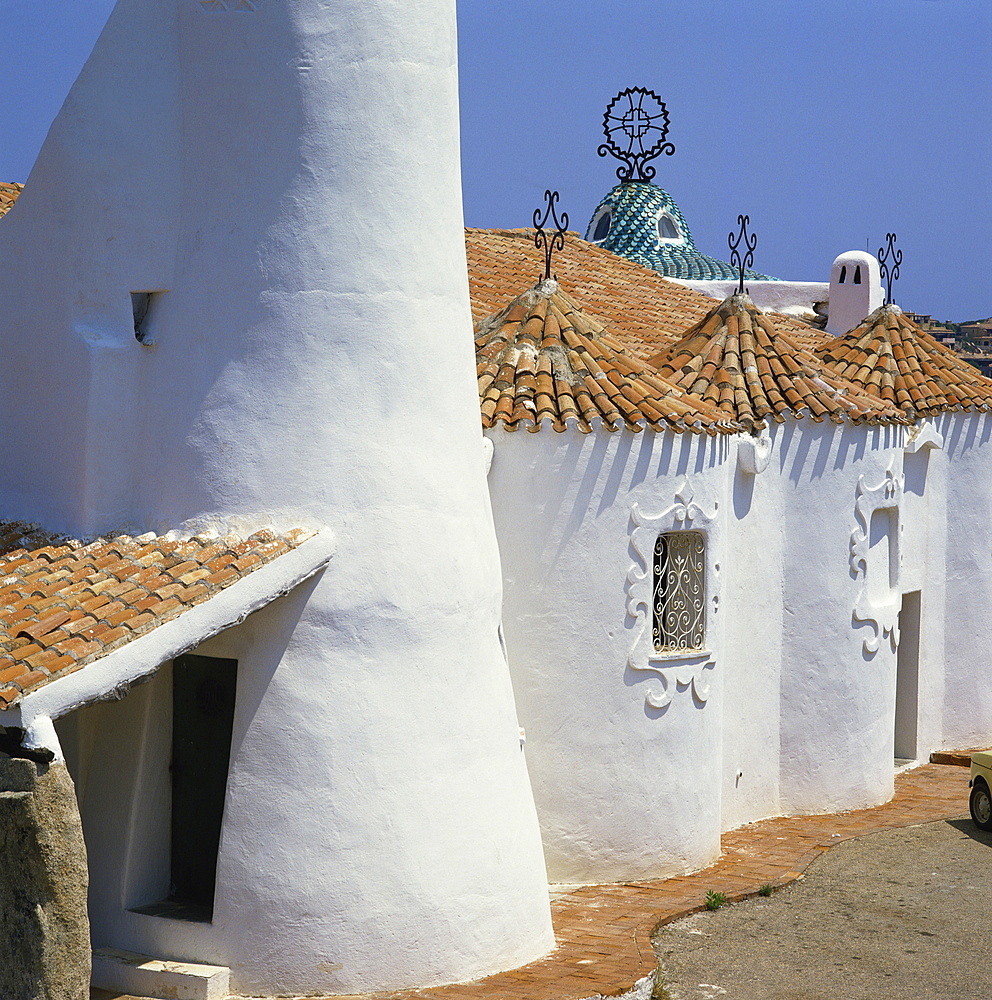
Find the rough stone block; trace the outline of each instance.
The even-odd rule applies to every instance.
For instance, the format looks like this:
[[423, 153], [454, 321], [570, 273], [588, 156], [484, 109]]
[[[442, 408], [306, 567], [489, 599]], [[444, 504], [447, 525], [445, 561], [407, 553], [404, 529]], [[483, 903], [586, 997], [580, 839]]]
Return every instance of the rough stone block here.
[[[89, 929], [87, 911], [87, 860], [73, 784], [63, 764], [47, 766], [0, 755], [4, 779], [9, 785], [34, 786], [20, 791], [0, 792], [0, 996], [5, 1000], [88, 1000], [90, 972]], [[34, 773], [29, 777], [25, 765]]]
[[13, 793], [30, 792], [34, 790], [36, 784], [38, 773], [37, 765], [32, 761], [24, 759], [12, 758], [0, 754], [0, 793], [7, 792]]

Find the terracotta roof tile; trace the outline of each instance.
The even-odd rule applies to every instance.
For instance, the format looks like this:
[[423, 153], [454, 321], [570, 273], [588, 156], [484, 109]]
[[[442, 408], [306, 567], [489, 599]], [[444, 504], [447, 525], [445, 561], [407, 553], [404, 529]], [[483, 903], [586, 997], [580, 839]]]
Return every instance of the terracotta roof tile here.
[[767, 416], [779, 422], [788, 414], [798, 417], [808, 415], [814, 420], [886, 422], [906, 422], [903, 414], [895, 406], [872, 396], [833, 372], [789, 335], [779, 314], [767, 315], [761, 312], [746, 295], [733, 295], [712, 309], [675, 344], [648, 360], [660, 374], [693, 396], [718, 408], [728, 420], [736, 420], [748, 428], [764, 428]]
[[740, 427], [720, 415], [711, 405], [691, 398], [633, 357], [624, 353], [619, 342], [609, 336], [599, 321], [582, 311], [555, 281], [544, 281], [511, 301], [508, 305], [479, 324], [476, 338], [478, 383], [484, 427], [492, 427], [501, 422], [508, 431], [523, 427], [537, 432], [547, 419], [553, 429], [563, 432], [570, 424], [588, 433], [599, 420], [611, 431], [625, 426], [637, 432], [646, 426], [656, 430], [669, 429], [712, 433], [738, 431]]
[[23, 189], [23, 184], [15, 183], [0, 182], [0, 217], [2, 217], [14, 204]]
[[985, 411], [992, 408], [992, 381], [910, 320], [897, 306], [889, 305], [880, 308], [859, 325], [841, 337], [831, 339], [818, 348], [817, 355], [848, 380], [875, 393], [910, 416], [925, 416], [947, 411]]
[[[554, 255], [553, 269], [565, 288], [580, 290], [583, 308], [599, 318], [626, 353], [643, 361], [674, 343], [713, 308], [715, 299], [665, 278], [653, 270], [569, 233], [564, 246]], [[475, 325], [502, 309], [522, 288], [530, 287], [543, 270], [543, 253], [535, 249], [533, 229], [503, 230], [465, 229], [472, 312]], [[798, 319], [773, 313], [777, 326], [809, 349], [819, 344], [826, 335]]]
[[[0, 521], [0, 711], [12, 704], [22, 695], [68, 672], [74, 671], [182, 613], [306, 540], [312, 534], [297, 528], [281, 537], [266, 529], [245, 538], [229, 536], [219, 539], [202, 536], [181, 540], [152, 536], [103, 538], [87, 544], [56, 536], [34, 525]], [[227, 569], [213, 574], [207, 564], [223, 560]]]
[[[552, 267], [565, 288], [580, 290], [583, 307], [599, 318], [630, 355], [643, 359], [667, 345], [710, 310], [713, 299], [662, 277], [656, 272], [569, 234], [563, 249], [556, 252]], [[529, 287], [539, 278], [543, 267], [543, 254], [534, 247], [534, 230], [465, 230], [473, 319], [476, 324], [502, 310], [520, 290]]]

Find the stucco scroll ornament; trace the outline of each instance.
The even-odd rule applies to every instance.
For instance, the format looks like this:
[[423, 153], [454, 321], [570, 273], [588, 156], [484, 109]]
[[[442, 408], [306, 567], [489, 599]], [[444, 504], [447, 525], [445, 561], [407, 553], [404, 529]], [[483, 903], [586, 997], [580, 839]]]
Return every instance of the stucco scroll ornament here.
[[661, 682], [661, 688], [651, 687], [644, 696], [647, 705], [655, 709], [663, 709], [670, 704], [678, 687], [690, 688], [698, 701], [705, 703], [709, 696], [709, 675], [716, 665], [708, 649], [656, 650], [654, 646], [652, 610], [654, 598], [654, 554], [660, 533], [675, 531], [697, 531], [705, 536], [705, 590], [715, 610], [717, 599], [717, 564], [713, 558], [718, 503], [714, 502], [710, 513], [696, 502], [693, 489], [687, 480], [682, 480], [671, 506], [657, 515], [645, 514], [635, 502], [631, 510], [632, 529], [630, 543], [637, 560], [627, 574], [628, 596], [627, 612], [635, 620], [633, 645], [628, 657], [628, 667], [635, 671], [648, 671]]
[[[866, 487], [864, 475], [859, 477], [855, 513], [858, 524], [851, 536], [850, 551], [850, 567], [852, 575], [861, 582], [852, 617], [857, 628], [863, 625], [871, 627], [874, 633], [862, 641], [866, 655], [877, 652], [883, 640], [888, 639], [892, 650], [897, 650], [899, 635], [898, 626], [899, 602], [897, 590], [892, 590], [889, 565], [879, 565], [869, 555], [872, 516], [878, 511], [891, 509], [898, 510], [904, 489], [904, 475], [897, 476], [889, 467], [883, 481], [876, 487]], [[888, 555], [898, 568], [900, 557], [898, 526], [889, 539], [889, 546], [895, 549]], [[881, 576], [887, 585], [872, 588], [868, 584], [876, 574]], [[879, 599], [877, 595], [884, 591], [888, 593], [888, 598]]]

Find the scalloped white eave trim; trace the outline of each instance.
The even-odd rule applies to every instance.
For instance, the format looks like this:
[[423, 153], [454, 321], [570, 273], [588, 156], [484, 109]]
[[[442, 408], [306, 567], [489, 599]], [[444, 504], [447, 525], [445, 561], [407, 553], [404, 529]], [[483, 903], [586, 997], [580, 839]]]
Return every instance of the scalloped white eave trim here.
[[333, 556], [336, 543], [333, 533], [324, 529], [295, 548], [250, 573], [206, 601], [74, 672], [25, 695], [22, 700], [0, 715], [0, 725], [26, 729], [25, 745], [37, 747], [47, 746], [61, 756], [51, 721], [87, 704], [114, 697], [116, 692], [125, 692], [132, 683], [153, 673], [164, 663], [244, 620], [249, 615], [289, 592], [325, 567]]

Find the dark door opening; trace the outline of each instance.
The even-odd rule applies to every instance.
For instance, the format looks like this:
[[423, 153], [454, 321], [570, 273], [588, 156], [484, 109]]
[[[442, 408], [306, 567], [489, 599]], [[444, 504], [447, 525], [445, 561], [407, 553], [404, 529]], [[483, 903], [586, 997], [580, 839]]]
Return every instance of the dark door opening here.
[[170, 893], [166, 900], [134, 908], [136, 912], [185, 920], [209, 922], [212, 918], [218, 855], [231, 746], [238, 660], [188, 654], [175, 658], [173, 665], [173, 693], [171, 851]]

